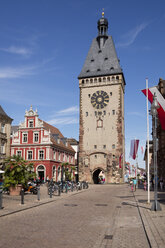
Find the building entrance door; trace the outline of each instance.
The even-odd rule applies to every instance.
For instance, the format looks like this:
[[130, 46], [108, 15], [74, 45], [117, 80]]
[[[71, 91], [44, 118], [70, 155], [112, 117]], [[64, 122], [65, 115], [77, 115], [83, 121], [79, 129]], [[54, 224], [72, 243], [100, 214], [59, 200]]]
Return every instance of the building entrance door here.
[[96, 169], [98, 170], [94, 171], [93, 176], [93, 180], [94, 184], [96, 184], [100, 183], [100, 180], [99, 175], [102, 170], [100, 169]]
[[45, 170], [44, 166], [40, 165], [41, 166], [38, 166], [37, 170], [38, 174], [37, 172], [38, 176], [38, 177], [41, 181], [45, 181]]

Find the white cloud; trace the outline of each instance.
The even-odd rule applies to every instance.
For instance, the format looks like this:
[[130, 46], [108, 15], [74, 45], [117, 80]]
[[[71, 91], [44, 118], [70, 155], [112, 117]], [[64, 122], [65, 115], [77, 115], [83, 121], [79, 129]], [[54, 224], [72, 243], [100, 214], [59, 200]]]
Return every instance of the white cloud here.
[[14, 54], [16, 54], [24, 56], [28, 56], [32, 54], [32, 51], [31, 50], [24, 47], [19, 47], [11, 46], [8, 48], [1, 48], [0, 50], [6, 52]]
[[16, 78], [21, 78], [21, 77], [34, 74], [34, 68], [35, 70], [36, 66], [25, 66], [23, 67], [4, 67], [0, 68], [0, 79]]
[[60, 115], [70, 115], [75, 114], [79, 112], [79, 107], [77, 106], [72, 106], [72, 107], [58, 111], [57, 114]]
[[131, 115], [136, 116], [144, 117], [144, 114], [137, 112], [127, 112], [127, 115]]
[[67, 117], [63, 118], [56, 118], [46, 122], [50, 123], [49, 124], [53, 125], [62, 124], [62, 125], [75, 124], [79, 123], [78, 118], [74, 117]]
[[126, 47], [132, 44], [133, 44], [137, 37], [149, 24], [150, 23], [143, 23], [137, 26], [133, 29], [131, 30], [123, 36], [124, 41], [123, 42], [119, 42], [117, 45], [117, 47]]

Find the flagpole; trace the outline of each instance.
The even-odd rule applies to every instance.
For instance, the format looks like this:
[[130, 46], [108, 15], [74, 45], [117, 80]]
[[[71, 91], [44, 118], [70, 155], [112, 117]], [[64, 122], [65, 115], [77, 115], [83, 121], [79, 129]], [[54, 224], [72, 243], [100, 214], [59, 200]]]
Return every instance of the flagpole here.
[[148, 203], [150, 203], [150, 175], [149, 160], [149, 120], [148, 105], [148, 78], [146, 78], [146, 94], [147, 98], [146, 96], [147, 106], [147, 164], [148, 174], [147, 178], [148, 184]]

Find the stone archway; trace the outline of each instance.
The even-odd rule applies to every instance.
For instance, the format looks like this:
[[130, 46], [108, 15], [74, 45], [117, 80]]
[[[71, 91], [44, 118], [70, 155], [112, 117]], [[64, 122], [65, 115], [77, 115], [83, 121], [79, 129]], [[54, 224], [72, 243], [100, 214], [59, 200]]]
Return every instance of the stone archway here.
[[99, 182], [99, 175], [102, 170], [102, 172], [104, 171], [100, 168], [96, 169], [93, 173], [93, 182], [94, 184], [98, 184]]

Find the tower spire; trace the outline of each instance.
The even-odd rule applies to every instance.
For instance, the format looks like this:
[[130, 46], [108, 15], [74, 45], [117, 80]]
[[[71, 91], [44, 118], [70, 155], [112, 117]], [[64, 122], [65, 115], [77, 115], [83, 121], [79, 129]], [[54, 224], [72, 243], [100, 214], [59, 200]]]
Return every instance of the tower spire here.
[[104, 8], [102, 12], [102, 17], [99, 19], [97, 24], [98, 30], [98, 37], [97, 37], [99, 44], [100, 48], [102, 48], [103, 47], [106, 40], [108, 36], [107, 34], [108, 28], [108, 21], [104, 16]]

